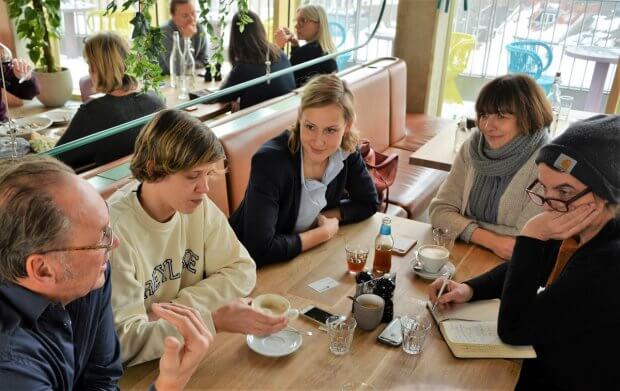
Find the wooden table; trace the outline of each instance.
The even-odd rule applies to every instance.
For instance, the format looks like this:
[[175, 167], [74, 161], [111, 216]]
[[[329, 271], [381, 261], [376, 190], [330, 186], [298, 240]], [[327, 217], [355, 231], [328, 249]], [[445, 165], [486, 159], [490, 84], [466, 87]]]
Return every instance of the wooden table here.
[[[454, 147], [455, 130], [451, 129], [447, 129], [439, 132], [432, 138], [416, 151], [410, 155], [409, 164], [427, 167], [446, 171], [450, 171], [456, 154]], [[570, 124], [570, 123], [588, 118], [599, 113], [586, 111], [571, 110], [568, 121], [559, 121], [557, 135], [564, 131]]]
[[[388, 347], [377, 342], [377, 337], [384, 325], [371, 332], [356, 329], [351, 352], [343, 356], [335, 356], [329, 352], [326, 334], [304, 319], [292, 321], [292, 326], [302, 331], [312, 330], [313, 336], [303, 336], [303, 344], [299, 350], [287, 357], [271, 358], [256, 354], [247, 347], [244, 334], [218, 334], [204, 361], [188, 384], [187, 389], [339, 389], [345, 383], [352, 380], [364, 381], [373, 384], [377, 390], [446, 389], [513, 389], [520, 370], [520, 362], [515, 360], [493, 359], [457, 359], [453, 357], [435, 324], [426, 341], [423, 353], [419, 356], [411, 356], [404, 353], [401, 348]], [[345, 242], [353, 240], [372, 244], [380, 226], [383, 215], [377, 214], [364, 222], [342, 227], [336, 237], [324, 244], [301, 255], [289, 262], [260, 269], [253, 296], [265, 293], [276, 293], [285, 295], [297, 309], [313, 303], [333, 313], [350, 314], [351, 301], [345, 297], [354, 293], [354, 278], [347, 273], [344, 252]], [[409, 261], [414, 254], [411, 250], [405, 257], [393, 256], [392, 272], [396, 271], [395, 315], [404, 315], [416, 299], [425, 300], [428, 282], [413, 275], [409, 268]], [[457, 267], [455, 279], [464, 280], [490, 269], [502, 261], [491, 253], [476, 246], [456, 244], [453, 261]], [[144, 390], [157, 377], [158, 361], [154, 361], [127, 369], [120, 383], [121, 389]], [[420, 243], [429, 243], [431, 239], [431, 227], [427, 224], [400, 218], [393, 218], [393, 234], [416, 237]], [[307, 284], [324, 277], [331, 277], [341, 283], [325, 293], [316, 293]], [[373, 264], [371, 253], [367, 266]]]

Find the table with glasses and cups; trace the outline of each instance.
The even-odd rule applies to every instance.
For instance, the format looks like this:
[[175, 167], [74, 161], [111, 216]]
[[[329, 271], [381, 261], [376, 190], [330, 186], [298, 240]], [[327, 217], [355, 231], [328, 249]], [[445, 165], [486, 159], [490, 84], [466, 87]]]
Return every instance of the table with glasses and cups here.
[[[374, 256], [374, 243], [385, 215], [377, 214], [364, 222], [341, 227], [337, 235], [328, 242], [302, 254], [291, 261], [259, 269], [253, 297], [272, 293], [278, 299], [268, 306], [273, 309], [275, 303], [280, 303], [278, 312], [304, 308], [312, 304], [335, 315], [327, 320], [327, 328], [305, 319], [292, 317], [288, 328], [271, 336], [249, 336], [225, 333], [217, 335], [205, 359], [188, 384], [188, 389], [393, 389], [409, 390], [418, 387], [440, 389], [512, 389], [516, 383], [521, 365], [518, 360], [492, 359], [458, 359], [453, 356], [425, 307], [427, 298], [427, 285], [435, 278], [448, 274], [455, 280], [462, 281], [484, 272], [503, 262], [490, 252], [477, 246], [457, 242], [450, 252], [450, 260], [435, 273], [419, 268], [417, 252], [423, 245], [434, 245], [432, 227], [425, 223], [393, 217], [391, 227], [393, 236], [403, 235], [416, 238], [419, 244], [403, 256], [393, 255], [390, 275], [396, 275], [393, 303], [394, 317], [402, 317], [401, 327], [392, 331], [399, 336], [405, 333], [405, 346], [392, 346], [376, 341], [387, 323], [368, 331], [377, 321], [375, 309], [387, 304], [375, 295], [360, 295], [355, 298], [368, 311], [351, 315], [353, 303], [349, 297], [356, 294], [355, 276], [350, 274], [345, 247], [356, 257], [367, 257], [366, 268], [372, 268]], [[127, 368], [120, 384], [122, 389], [146, 389], [157, 375], [158, 361]], [[332, 282], [327, 289], [320, 291], [308, 286], [327, 279]], [[436, 232], [435, 237], [441, 240], [441, 232]], [[360, 245], [346, 247], [350, 243]]]

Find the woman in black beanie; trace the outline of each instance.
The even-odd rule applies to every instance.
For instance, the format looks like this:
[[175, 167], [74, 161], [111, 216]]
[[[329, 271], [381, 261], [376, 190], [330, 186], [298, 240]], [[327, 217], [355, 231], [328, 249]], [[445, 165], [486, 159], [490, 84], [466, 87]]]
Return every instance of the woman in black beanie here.
[[[620, 384], [620, 373], [617, 369], [617, 360], [612, 359], [620, 349], [620, 339], [616, 337], [620, 326], [617, 284], [620, 279], [620, 117], [600, 115], [574, 124], [561, 135], [540, 150], [537, 158], [538, 178], [527, 190], [532, 202], [544, 206], [544, 212], [530, 219], [517, 238], [512, 260], [478, 277], [464, 283], [450, 282], [448, 292], [439, 298], [440, 305], [484, 299], [501, 298], [498, 326], [498, 334], [506, 344], [533, 345], [537, 354], [537, 359], [525, 360], [517, 389], [596, 389]], [[431, 301], [435, 300], [442, 280], [437, 280], [428, 288]], [[543, 192], [534, 192], [536, 182], [542, 184]]]

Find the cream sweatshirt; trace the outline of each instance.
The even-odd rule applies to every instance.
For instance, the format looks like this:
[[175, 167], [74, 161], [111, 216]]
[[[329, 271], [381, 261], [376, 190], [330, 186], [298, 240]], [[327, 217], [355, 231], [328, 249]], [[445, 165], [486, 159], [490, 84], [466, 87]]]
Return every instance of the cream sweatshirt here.
[[116, 329], [122, 350], [124, 363], [129, 366], [158, 358], [163, 354], [165, 336], [181, 337], [171, 324], [163, 320], [149, 322], [147, 314], [152, 303], [173, 302], [193, 307], [199, 311], [211, 333], [216, 334], [211, 312], [234, 299], [247, 296], [256, 284], [256, 266], [247, 251], [239, 241], [219, 208], [206, 195], [201, 204], [192, 214], [186, 215], [177, 212], [168, 222], [160, 223], [149, 216], [142, 207], [137, 197], [137, 182], [112, 196], [110, 200], [110, 220], [114, 232], [120, 240], [120, 246], [111, 253], [112, 285], [112, 305]]

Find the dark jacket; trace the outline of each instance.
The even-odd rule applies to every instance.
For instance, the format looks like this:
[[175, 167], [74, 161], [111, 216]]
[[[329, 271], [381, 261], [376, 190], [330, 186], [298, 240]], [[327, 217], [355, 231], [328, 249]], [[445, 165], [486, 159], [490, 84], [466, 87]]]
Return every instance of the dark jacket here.
[[[89, 135], [153, 113], [166, 107], [161, 99], [153, 94], [133, 93], [125, 96], [114, 96], [107, 94], [101, 97], [82, 104], [63, 135], [58, 142], [58, 146]], [[133, 153], [135, 141], [142, 126], [138, 126], [123, 132], [58, 155], [58, 158], [75, 169], [93, 164], [97, 166], [119, 159]]]
[[[240, 240], [248, 250], [258, 266], [292, 259], [301, 252], [301, 242], [299, 234], [293, 232], [299, 211], [301, 194], [301, 156], [299, 152], [291, 154], [288, 148], [289, 131], [287, 130], [262, 146], [252, 158], [250, 178], [244, 199], [239, 207], [231, 216], [229, 222]], [[345, 165], [337, 177], [327, 185], [326, 196], [327, 205], [324, 210], [339, 208], [342, 217], [341, 224], [353, 223], [366, 219], [375, 213], [379, 204], [374, 184], [358, 151], [354, 151], [345, 161]]]
[[[303, 86], [312, 76], [320, 74], [330, 74], [338, 71], [337, 64], [333, 58], [294, 72], [295, 81], [298, 88], [299, 87]], [[317, 41], [313, 41], [301, 46], [293, 46], [291, 49], [291, 55], [290, 60], [292, 65], [296, 65], [326, 55], [319, 43]]]
[[620, 278], [620, 218], [611, 221], [592, 239], [576, 251], [556, 280], [542, 292], [537, 293], [540, 286], [544, 287], [554, 265], [561, 242], [557, 241], [546, 242], [522, 236], [518, 236], [511, 261], [467, 282], [474, 290], [474, 300], [502, 297], [498, 322], [498, 334], [505, 343], [517, 345], [533, 344], [538, 358], [525, 360], [517, 388], [526, 390], [537, 389], [569, 389], [573, 390], [600, 389], [620, 384], [620, 373], [617, 368], [616, 354], [620, 349], [620, 339], [616, 337], [620, 326], [620, 312], [618, 308], [618, 282]]
[[[2, 63], [0, 66], [2, 66], [5, 78], [6, 90], [10, 93], [22, 99], [31, 99], [38, 95], [39, 91], [38, 87], [34, 79], [34, 76], [20, 84], [18, 78], [14, 75], [12, 67], [9, 63]], [[0, 123], [8, 119], [6, 113], [6, 108], [2, 94], [2, 83], [0, 83]]]
[[[218, 101], [231, 101], [240, 98], [240, 108], [242, 109], [275, 97], [283, 95], [291, 91], [295, 88], [295, 81], [292, 73], [272, 79], [267, 83], [265, 82], [219, 98]], [[258, 64], [242, 63], [236, 63], [233, 67], [221, 89], [233, 86], [266, 75], [266, 65], [263, 63]], [[271, 64], [271, 73], [288, 68], [292, 65], [289, 60], [282, 51], [279, 60]]]

